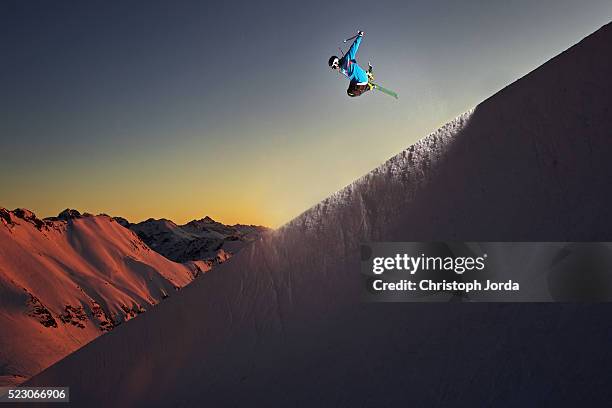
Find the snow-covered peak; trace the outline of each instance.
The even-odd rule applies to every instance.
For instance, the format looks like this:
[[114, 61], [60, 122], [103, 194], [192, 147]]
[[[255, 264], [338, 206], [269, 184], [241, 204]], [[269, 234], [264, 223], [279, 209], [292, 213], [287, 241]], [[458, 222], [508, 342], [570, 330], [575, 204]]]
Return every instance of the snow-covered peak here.
[[241, 249], [245, 244], [251, 242], [258, 235], [268, 230], [264, 227], [237, 228], [219, 223], [208, 217], [192, 221], [184, 225], [178, 225], [171, 221], [164, 219], [157, 220], [151, 219], [135, 224], [130, 224], [129, 228], [136, 233], [152, 248], [168, 258], [178, 262], [195, 261], [204, 261], [215, 263], [224, 260]]
[[56, 361], [96, 337], [150, 308], [193, 280], [203, 270], [194, 265], [174, 263], [148, 248], [136, 235], [107, 216], [76, 217], [74, 209], [70, 211], [70, 229], [64, 220], [39, 220], [32, 211], [24, 209], [9, 211], [2, 207], [0, 214], [0, 350], [12, 350], [9, 354], [0, 353], [0, 384], [17, 383]]

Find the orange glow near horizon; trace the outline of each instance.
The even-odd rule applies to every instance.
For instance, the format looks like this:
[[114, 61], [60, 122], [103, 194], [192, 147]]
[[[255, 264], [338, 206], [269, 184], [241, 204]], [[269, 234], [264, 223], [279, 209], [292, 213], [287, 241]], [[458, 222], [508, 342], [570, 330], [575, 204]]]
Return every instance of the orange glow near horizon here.
[[397, 137], [378, 140], [370, 137], [375, 128], [358, 123], [350, 126], [351, 145], [320, 123], [270, 137], [256, 136], [261, 141], [255, 146], [231, 140], [221, 145], [210, 146], [204, 137], [175, 136], [175, 145], [137, 147], [131, 146], [114, 146], [112, 151], [85, 152], [67, 146], [61, 158], [49, 155], [27, 167], [17, 163], [0, 174], [0, 183], [4, 186], [0, 204], [8, 209], [27, 208], [41, 217], [55, 216], [66, 208], [94, 214], [102, 213], [126, 218], [131, 222], [139, 222], [151, 218], [166, 218], [180, 225], [207, 216], [225, 224], [251, 224], [277, 228], [386, 160], [391, 156], [426, 134], [426, 125], [415, 121], [411, 125], [420, 129], [412, 134], [420, 137], [401, 137], [404, 133], [401, 122], [390, 123], [386, 130]]

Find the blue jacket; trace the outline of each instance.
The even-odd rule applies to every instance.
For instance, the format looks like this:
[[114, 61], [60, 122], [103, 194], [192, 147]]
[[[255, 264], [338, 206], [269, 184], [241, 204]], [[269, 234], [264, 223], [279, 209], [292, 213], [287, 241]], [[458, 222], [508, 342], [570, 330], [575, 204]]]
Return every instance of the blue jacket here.
[[355, 57], [360, 44], [363, 37], [357, 37], [354, 41], [347, 53], [339, 60], [339, 64], [340, 72], [349, 78], [352, 83], [368, 83], [368, 77], [366, 71], [357, 64]]

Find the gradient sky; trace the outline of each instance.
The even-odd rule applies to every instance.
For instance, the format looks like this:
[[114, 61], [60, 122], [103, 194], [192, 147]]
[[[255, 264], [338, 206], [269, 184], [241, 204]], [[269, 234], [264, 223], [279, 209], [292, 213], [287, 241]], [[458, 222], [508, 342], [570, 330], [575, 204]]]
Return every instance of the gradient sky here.
[[[0, 1], [0, 206], [29, 208], [41, 216], [54, 215], [66, 207], [124, 216], [132, 221], [165, 217], [181, 223], [208, 215], [223, 222], [281, 225], [317, 202], [612, 20], [612, 3], [608, 0], [402, 1], [298, 2], [270, 1], [260, 5], [256, 2], [150, 1]], [[399, 102], [378, 92], [350, 100], [345, 93], [348, 83], [327, 69], [327, 58], [359, 28], [367, 32], [357, 58], [365, 65], [371, 59], [380, 83], [400, 93]]]

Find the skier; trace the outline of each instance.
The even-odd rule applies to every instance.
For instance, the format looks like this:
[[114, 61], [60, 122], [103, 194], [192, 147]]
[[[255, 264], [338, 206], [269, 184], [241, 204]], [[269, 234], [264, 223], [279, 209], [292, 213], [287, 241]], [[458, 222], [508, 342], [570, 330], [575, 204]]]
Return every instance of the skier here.
[[350, 82], [347, 92], [348, 96], [353, 97], [359, 96], [374, 87], [370, 82], [372, 78], [372, 68], [370, 65], [367, 71], [360, 67], [357, 63], [355, 58], [364, 33], [363, 31], [358, 31], [355, 40], [346, 54], [341, 59], [334, 55], [335, 56], [330, 57], [328, 63], [331, 69], [340, 71], [341, 73], [349, 78]]

